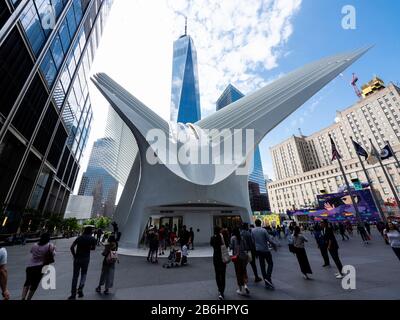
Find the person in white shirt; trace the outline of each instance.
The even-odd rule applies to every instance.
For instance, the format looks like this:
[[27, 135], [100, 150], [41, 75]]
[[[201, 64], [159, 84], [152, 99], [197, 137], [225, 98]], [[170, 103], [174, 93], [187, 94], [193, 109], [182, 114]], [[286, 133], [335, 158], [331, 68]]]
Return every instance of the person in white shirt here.
[[181, 265], [186, 265], [187, 263], [189, 253], [188, 252], [188, 248], [186, 244], [184, 245], [183, 246], [181, 252], [182, 250], [182, 256]]
[[8, 274], [6, 266], [7, 264], [7, 250], [4, 248], [0, 248], [0, 289], [1, 289], [4, 300], [9, 300], [10, 296], [9, 292], [7, 288], [7, 284]]
[[384, 235], [387, 240], [391, 246], [394, 252], [400, 261], [400, 233], [398, 228], [391, 222], [387, 223], [387, 227], [384, 231]]

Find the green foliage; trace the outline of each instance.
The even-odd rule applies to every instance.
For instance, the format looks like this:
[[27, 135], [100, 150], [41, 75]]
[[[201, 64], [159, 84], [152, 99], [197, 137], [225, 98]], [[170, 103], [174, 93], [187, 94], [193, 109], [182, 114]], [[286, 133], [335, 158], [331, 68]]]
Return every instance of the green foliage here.
[[108, 217], [101, 216], [101, 217], [92, 218], [85, 221], [85, 225], [93, 225], [97, 228], [106, 229], [110, 226], [111, 222], [111, 219]]
[[68, 231], [73, 232], [78, 231], [80, 228], [80, 226], [76, 218], [66, 218], [68, 219], [64, 219], [62, 223], [62, 228], [64, 231]]

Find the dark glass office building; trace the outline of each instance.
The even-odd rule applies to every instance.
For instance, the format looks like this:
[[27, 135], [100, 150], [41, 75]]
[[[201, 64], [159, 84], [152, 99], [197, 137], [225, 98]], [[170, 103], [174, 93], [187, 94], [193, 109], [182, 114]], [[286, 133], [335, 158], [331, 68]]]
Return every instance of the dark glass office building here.
[[87, 141], [93, 116], [88, 91], [89, 72], [112, 2], [111, 0], [0, 0], [0, 207], [0, 234], [7, 234], [22, 230], [35, 230], [51, 217], [63, 215], [70, 194], [74, 187], [79, 168], [79, 162]]
[[173, 64], [171, 98], [171, 107], [170, 118], [172, 122], [193, 123], [201, 119], [199, 87], [197, 63], [197, 55], [194, 43], [191, 37], [185, 34], [175, 41], [173, 47]]
[[92, 217], [99, 216], [113, 217], [118, 187], [118, 182], [111, 173], [107, 171], [107, 165], [103, 162], [107, 161], [114, 162], [113, 159], [116, 158], [113, 145], [117, 143], [113, 139], [107, 138], [101, 138], [94, 142], [87, 169], [84, 173], [82, 177], [81, 183], [79, 188], [78, 195], [93, 196]]
[[[249, 193], [251, 206], [253, 211], [270, 211], [270, 208], [267, 195], [267, 191], [263, 171], [260, 152], [258, 145], [254, 152], [254, 156], [253, 165], [251, 172], [249, 176]], [[238, 100], [244, 96], [240, 91], [231, 84], [229, 84], [220, 97], [217, 101], [216, 106], [217, 111], [230, 104]]]

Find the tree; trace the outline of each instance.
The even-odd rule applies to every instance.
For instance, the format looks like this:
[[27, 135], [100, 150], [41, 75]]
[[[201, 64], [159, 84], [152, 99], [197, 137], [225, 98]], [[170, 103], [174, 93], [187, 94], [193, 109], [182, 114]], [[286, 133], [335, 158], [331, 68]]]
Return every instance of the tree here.
[[107, 229], [111, 223], [111, 219], [109, 217], [99, 216], [101, 217], [91, 218], [85, 221], [85, 224], [88, 225], [94, 225], [95, 227], [96, 228]]
[[80, 228], [80, 226], [77, 219], [75, 218], [66, 218], [68, 219], [64, 219], [62, 223], [62, 227], [63, 231], [67, 231], [72, 232], [78, 231]]

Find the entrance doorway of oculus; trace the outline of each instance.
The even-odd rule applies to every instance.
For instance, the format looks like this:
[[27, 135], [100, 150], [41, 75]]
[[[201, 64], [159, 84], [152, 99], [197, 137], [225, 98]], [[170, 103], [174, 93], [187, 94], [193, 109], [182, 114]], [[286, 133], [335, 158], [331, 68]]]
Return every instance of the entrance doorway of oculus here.
[[240, 216], [238, 215], [233, 215], [231, 216], [214, 216], [214, 224], [213, 222], [214, 227], [217, 226], [221, 227], [225, 227], [229, 230], [230, 234], [234, 228], [239, 227], [241, 226], [242, 222], [242, 220]]

